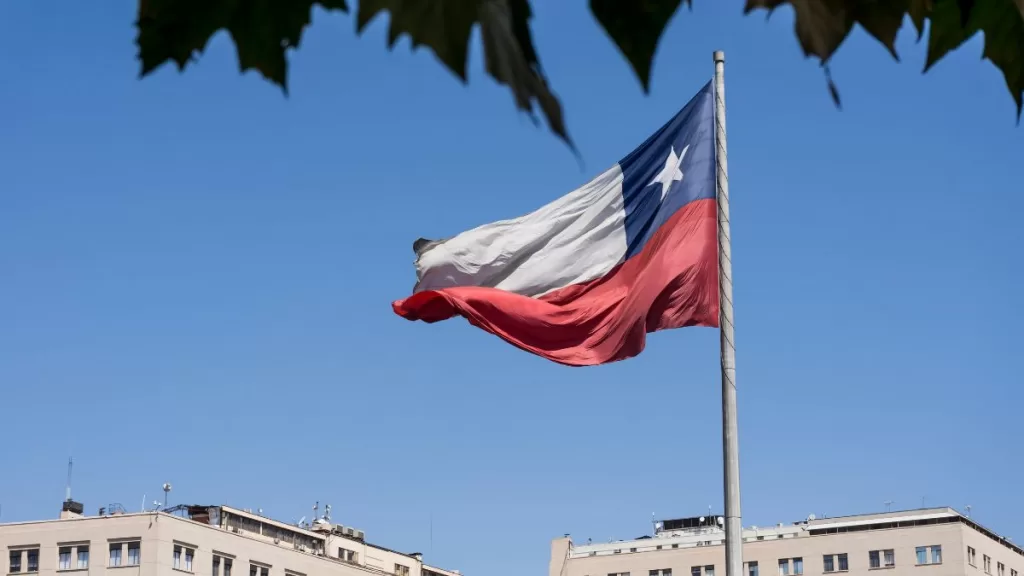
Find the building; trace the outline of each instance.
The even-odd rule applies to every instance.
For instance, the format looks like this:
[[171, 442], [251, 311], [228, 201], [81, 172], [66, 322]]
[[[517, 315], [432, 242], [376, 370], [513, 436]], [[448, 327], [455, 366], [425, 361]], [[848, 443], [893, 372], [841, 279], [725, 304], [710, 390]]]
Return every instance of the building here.
[[[875, 571], [884, 576], [1024, 576], [1024, 550], [1009, 539], [998, 535], [949, 507], [833, 518], [816, 519], [813, 515], [804, 521], [767, 527], [751, 527], [743, 530], [744, 576], [826, 576], [867, 575]], [[655, 523], [653, 536], [603, 543], [575, 544], [568, 535], [552, 540], [549, 576], [717, 576], [724, 576], [724, 536], [720, 517], [711, 516], [669, 520]]]
[[118, 504], [108, 507], [95, 516], [84, 516], [82, 505], [69, 499], [64, 504], [59, 519], [41, 521], [0, 524], [0, 548], [6, 551], [6, 573], [10, 576], [48, 576], [66, 573], [70, 576], [187, 576], [191, 574], [209, 576], [459, 576], [459, 572], [426, 565], [420, 553], [402, 553], [367, 542], [363, 531], [329, 522], [329, 518], [318, 518], [310, 523], [299, 526], [273, 520], [258, 513], [226, 506], [180, 506], [138, 513], [126, 513]]

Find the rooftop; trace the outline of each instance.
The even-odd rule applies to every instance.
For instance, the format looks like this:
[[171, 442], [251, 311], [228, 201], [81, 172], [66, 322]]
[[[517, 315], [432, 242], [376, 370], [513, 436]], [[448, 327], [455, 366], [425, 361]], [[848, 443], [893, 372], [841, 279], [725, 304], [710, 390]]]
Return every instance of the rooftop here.
[[[779, 523], [773, 526], [750, 526], [743, 529], [744, 542], [770, 539], [780, 539], [859, 531], [888, 529], [935, 524], [961, 522], [1024, 557], [1024, 550], [1008, 538], [986, 528], [965, 515], [949, 507], [943, 507], [884, 512], [849, 516], [816, 518], [813, 514], [805, 519], [789, 523]], [[665, 519], [654, 523], [653, 535], [645, 535], [629, 540], [614, 540], [598, 543], [589, 541], [585, 544], [574, 544], [570, 552], [570, 557], [577, 557], [640, 552], [664, 549], [669, 546], [676, 548], [723, 545], [725, 536], [720, 515]]]

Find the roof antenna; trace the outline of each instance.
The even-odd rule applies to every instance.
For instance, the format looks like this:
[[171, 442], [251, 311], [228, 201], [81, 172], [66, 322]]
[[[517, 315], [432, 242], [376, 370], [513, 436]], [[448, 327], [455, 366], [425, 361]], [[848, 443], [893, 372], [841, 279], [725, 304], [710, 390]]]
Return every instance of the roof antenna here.
[[162, 489], [164, 493], [164, 504], [163, 506], [165, 510], [168, 506], [168, 497], [169, 493], [172, 489], [172, 485], [168, 482], [163, 484]]
[[893, 501], [889, 500], [888, 500], [883, 503], [886, 507], [886, 512], [890, 512], [891, 510], [891, 506], [893, 503]]
[[966, 510], [966, 515], [969, 519], [970, 517], [972, 507], [971, 505], [967, 505], [965, 506]]
[[73, 459], [69, 456], [66, 489], [66, 493], [65, 495], [66, 501], [70, 502], [72, 499], [71, 485], [72, 479]]

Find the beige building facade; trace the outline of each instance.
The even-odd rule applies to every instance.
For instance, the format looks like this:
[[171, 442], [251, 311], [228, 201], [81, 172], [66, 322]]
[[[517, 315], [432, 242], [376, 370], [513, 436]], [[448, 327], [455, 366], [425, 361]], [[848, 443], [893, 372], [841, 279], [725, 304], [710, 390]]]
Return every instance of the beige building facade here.
[[180, 506], [161, 511], [130, 513], [104, 511], [98, 516], [82, 516], [80, 504], [68, 501], [58, 520], [0, 524], [0, 543], [7, 576], [418, 576], [459, 576], [459, 572], [428, 566], [419, 553], [402, 553], [367, 542], [363, 531], [329, 522], [320, 518], [309, 524], [298, 526], [276, 521], [251, 511], [224, 506]]
[[[743, 530], [744, 576], [1024, 576], [1024, 551], [1010, 540], [996, 534], [949, 507], [836, 518], [818, 519], [811, 517], [804, 521], [767, 527], [751, 527]], [[568, 536], [552, 540], [549, 576], [724, 576], [724, 533], [720, 526], [720, 518], [714, 516], [669, 520], [655, 523], [654, 534], [631, 540], [577, 544]]]

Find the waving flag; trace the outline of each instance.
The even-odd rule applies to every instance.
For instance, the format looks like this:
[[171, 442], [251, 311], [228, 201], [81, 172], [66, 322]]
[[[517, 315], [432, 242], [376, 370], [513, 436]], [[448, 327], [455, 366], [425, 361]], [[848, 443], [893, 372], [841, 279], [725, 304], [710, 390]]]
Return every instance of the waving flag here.
[[632, 357], [643, 350], [647, 332], [687, 326], [717, 326], [719, 313], [713, 91], [709, 82], [677, 115], [629, 155], [590, 182], [530, 214], [477, 227], [442, 241], [418, 240], [414, 246], [418, 281], [411, 296], [393, 303], [394, 312], [407, 319], [434, 322], [458, 316], [520, 348], [559, 363], [578, 366], [600, 364]]

